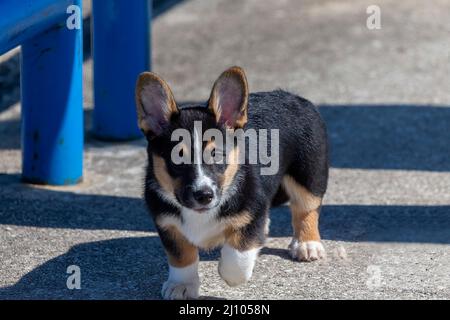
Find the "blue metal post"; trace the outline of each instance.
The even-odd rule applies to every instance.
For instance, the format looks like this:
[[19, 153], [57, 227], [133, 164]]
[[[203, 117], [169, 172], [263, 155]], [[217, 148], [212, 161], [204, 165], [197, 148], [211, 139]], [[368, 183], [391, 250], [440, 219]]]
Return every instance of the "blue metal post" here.
[[[27, 182], [57, 185], [73, 184], [79, 182], [82, 176], [83, 129], [82, 88], [82, 64], [83, 60], [82, 39], [82, 29], [69, 30], [66, 25], [66, 17], [65, 13], [60, 23], [53, 26], [49, 29], [22, 44], [21, 71], [22, 117], [23, 179]], [[74, 0], [73, 3], [81, 7], [81, 0]]]
[[134, 0], [130, 1], [118, 0], [94, 0], [92, 9], [93, 13], [93, 46], [94, 68], [94, 92], [95, 106], [93, 116], [93, 132], [96, 137], [107, 140], [128, 140], [143, 137], [137, 126], [137, 122], [134, 93], [136, 80], [139, 73], [150, 69], [150, 48], [151, 0]]

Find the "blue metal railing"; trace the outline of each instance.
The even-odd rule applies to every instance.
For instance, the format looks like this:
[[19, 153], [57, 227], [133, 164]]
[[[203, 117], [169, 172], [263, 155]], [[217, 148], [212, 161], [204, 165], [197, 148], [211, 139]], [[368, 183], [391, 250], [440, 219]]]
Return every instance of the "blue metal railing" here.
[[[83, 54], [82, 29], [69, 29], [66, 24], [68, 17], [67, 8], [73, 4], [81, 8], [81, 0], [0, 0], [0, 55], [21, 44], [21, 79], [23, 180], [30, 182], [57, 185], [74, 184], [82, 179], [83, 164], [83, 115], [82, 72]], [[94, 117], [94, 134], [101, 138], [116, 140], [125, 140], [140, 137], [140, 133], [137, 127], [134, 100], [134, 87], [137, 76], [140, 72], [150, 69], [150, 37], [151, 1], [147, 0], [93, 0], [94, 98], [95, 102]]]

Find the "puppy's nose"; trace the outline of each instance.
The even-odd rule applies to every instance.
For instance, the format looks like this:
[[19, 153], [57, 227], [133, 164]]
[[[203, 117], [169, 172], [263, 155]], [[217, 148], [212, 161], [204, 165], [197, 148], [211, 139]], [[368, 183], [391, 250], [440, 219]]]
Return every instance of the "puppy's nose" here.
[[212, 189], [210, 187], [206, 186], [205, 186], [193, 192], [193, 196], [196, 201], [200, 204], [202, 205], [206, 205], [210, 203], [214, 197], [214, 193]]

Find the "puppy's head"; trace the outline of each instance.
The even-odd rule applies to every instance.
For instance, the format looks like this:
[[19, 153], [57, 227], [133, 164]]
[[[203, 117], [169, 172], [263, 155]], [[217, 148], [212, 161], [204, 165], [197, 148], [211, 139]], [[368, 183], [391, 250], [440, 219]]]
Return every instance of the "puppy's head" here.
[[242, 128], [247, 121], [248, 89], [247, 82], [244, 71], [238, 67], [232, 67], [224, 72], [216, 81], [206, 106], [178, 106], [169, 87], [166, 82], [154, 73], [146, 72], [139, 76], [136, 87], [136, 101], [139, 126], [149, 141], [149, 158], [155, 178], [166, 196], [180, 205], [200, 212], [204, 212], [219, 205], [229, 190], [238, 169], [239, 148], [235, 141], [227, 145], [227, 138], [233, 129]]

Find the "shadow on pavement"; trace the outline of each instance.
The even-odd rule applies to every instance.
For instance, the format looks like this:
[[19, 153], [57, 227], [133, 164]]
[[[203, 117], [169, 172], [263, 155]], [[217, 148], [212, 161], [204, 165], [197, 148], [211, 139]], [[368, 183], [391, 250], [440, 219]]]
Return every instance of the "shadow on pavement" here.
[[[165, 255], [157, 236], [123, 238], [84, 243], [74, 246], [66, 253], [49, 260], [25, 275], [15, 284], [9, 287], [0, 288], [0, 299], [160, 299], [160, 285], [165, 281], [167, 274], [167, 265]], [[326, 206], [323, 211], [322, 224], [321, 228], [324, 239], [351, 241], [381, 241], [437, 243], [450, 243], [450, 237], [448, 233], [450, 222], [447, 214], [450, 207], [352, 206]], [[271, 231], [271, 237], [290, 237], [290, 216], [287, 208], [273, 209]], [[66, 271], [69, 265], [78, 265], [81, 271], [81, 290], [69, 290], [66, 286], [68, 275]], [[276, 255], [286, 259], [290, 259], [286, 248], [263, 248], [261, 255]], [[208, 253], [202, 253], [201, 261], [217, 261], [219, 257], [218, 249]], [[102, 227], [115, 225], [116, 222], [108, 222]], [[124, 220], [124, 225], [129, 225], [131, 217]], [[110, 197], [100, 201], [111, 202]], [[203, 297], [203, 299], [214, 299], [214, 297]], [[73, 222], [67, 227], [75, 227]], [[105, 217], [95, 220], [97, 223]], [[83, 222], [76, 227], [84, 226]]]
[[[160, 299], [161, 284], [166, 280], [168, 269], [165, 254], [157, 237], [145, 237], [123, 238], [85, 243], [74, 246], [66, 253], [49, 260], [25, 275], [15, 284], [8, 287], [0, 288], [0, 300], [19, 299], [123, 299], [131, 300]], [[75, 265], [80, 268], [81, 290], [68, 290], [67, 285], [67, 279], [71, 274], [67, 274], [67, 267]], [[212, 260], [210, 255], [202, 255], [201, 261]], [[204, 296], [199, 299], [223, 299], [210, 296]], [[214, 260], [218, 259], [218, 255], [214, 253]]]
[[[367, 205], [325, 205], [321, 210], [320, 227], [322, 239], [328, 240], [361, 242], [387, 242], [420, 243], [450, 244], [450, 206]], [[291, 233], [291, 216], [287, 207], [272, 208], [271, 216], [270, 237], [288, 237]]]
[[[118, 230], [156, 232], [154, 225], [142, 199], [138, 198], [103, 195], [90, 195], [31, 187], [17, 182], [17, 175], [0, 175], [0, 183], [6, 188], [1, 192], [0, 225], [30, 226], [34, 227], [97, 230]], [[349, 241], [439, 243], [450, 244], [450, 206], [369, 205], [325, 205], [321, 212], [321, 231], [323, 239]], [[287, 206], [272, 208], [270, 237], [288, 237], [292, 234], [290, 213]]]
[[[159, 239], [155, 234], [147, 237], [130, 237], [82, 243], [74, 246], [67, 252], [49, 260], [25, 275], [15, 284], [9, 287], [0, 288], [0, 299], [158, 299], [160, 288], [167, 274], [166, 258]], [[137, 198], [94, 195], [89, 195], [32, 188], [13, 182], [10, 191], [1, 190], [0, 224], [52, 228], [120, 230], [141, 231], [156, 231], [145, 208], [143, 201]], [[327, 240], [383, 242], [424, 243], [450, 244], [450, 206], [371, 206], [349, 205], [329, 205], [322, 208], [321, 231], [323, 238]], [[285, 206], [272, 209], [270, 237], [291, 237], [290, 211]], [[82, 290], [68, 290], [66, 284], [68, 275], [66, 271], [69, 265], [76, 265], [81, 268]], [[276, 255], [286, 259], [290, 258], [285, 248], [264, 248], [262, 254]], [[219, 257], [218, 249], [201, 254], [201, 261], [217, 261]], [[16, 181], [16, 176], [0, 175], [0, 182], [8, 188], [8, 181]], [[215, 297], [202, 297], [208, 299]]]
[[[21, 278], [17, 283], [10, 287], [0, 288], [0, 299], [158, 299], [160, 295], [160, 285], [166, 280], [167, 266], [163, 250], [157, 237], [137, 237], [135, 238], [124, 238], [86, 243], [74, 246], [66, 253], [50, 260], [39, 266]], [[81, 280], [81, 290], [71, 290], [67, 288], [66, 282], [70, 274], [66, 274], [67, 268], [72, 265], [80, 266]]]
[[320, 106], [320, 111], [326, 122], [331, 143], [331, 165], [336, 168], [386, 169], [437, 171], [450, 171], [450, 107], [403, 105], [340, 105], [328, 106]]
[[[138, 198], [97, 195], [90, 195], [44, 189], [29, 186], [18, 182], [19, 177], [15, 175], [6, 175], [0, 174], [0, 184], [11, 190], [4, 189], [0, 195], [2, 204], [0, 208], [0, 224], [54, 228], [82, 229], [87, 230], [119, 230], [142, 231], [156, 231], [151, 218], [146, 209], [144, 201]], [[10, 179], [11, 184], [4, 183]]]

